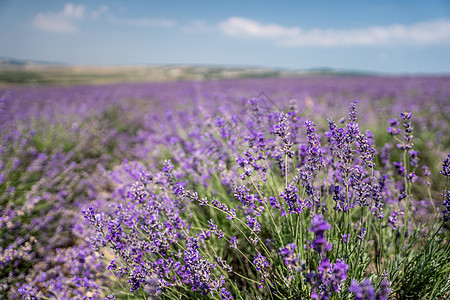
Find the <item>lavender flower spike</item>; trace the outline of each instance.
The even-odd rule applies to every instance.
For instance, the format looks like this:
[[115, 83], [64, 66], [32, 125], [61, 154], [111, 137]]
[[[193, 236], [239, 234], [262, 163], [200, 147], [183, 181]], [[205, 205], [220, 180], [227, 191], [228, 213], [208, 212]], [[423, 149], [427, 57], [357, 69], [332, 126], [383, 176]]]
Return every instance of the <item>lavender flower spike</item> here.
[[314, 249], [321, 255], [319, 256], [324, 256], [327, 252], [331, 250], [332, 246], [332, 244], [327, 242], [327, 241], [324, 235], [326, 230], [332, 229], [331, 228], [331, 227], [323, 217], [322, 215], [317, 215], [313, 217], [312, 221], [312, 225], [309, 230], [309, 231], [314, 233], [315, 234], [315, 238], [312, 244], [313, 249]]

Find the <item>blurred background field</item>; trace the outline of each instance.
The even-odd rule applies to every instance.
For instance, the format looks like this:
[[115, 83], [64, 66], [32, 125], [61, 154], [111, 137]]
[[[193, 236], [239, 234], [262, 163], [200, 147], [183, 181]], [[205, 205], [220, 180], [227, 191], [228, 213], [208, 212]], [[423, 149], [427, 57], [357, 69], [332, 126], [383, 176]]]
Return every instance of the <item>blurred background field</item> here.
[[51, 85], [84, 84], [98, 84], [128, 82], [143, 82], [177, 80], [196, 80], [219, 79], [248, 78], [260, 78], [269, 77], [276, 78], [280, 77], [315, 76], [327, 75], [342, 76], [348, 75], [359, 76], [371, 75], [367, 72], [327, 69], [316, 69], [297, 71], [279, 68], [246, 67], [218, 66], [173, 65], [159, 66], [75, 66], [47, 63], [31, 62], [9, 59], [0, 59], [0, 85], [6, 86], [19, 84], [32, 85], [42, 84]]

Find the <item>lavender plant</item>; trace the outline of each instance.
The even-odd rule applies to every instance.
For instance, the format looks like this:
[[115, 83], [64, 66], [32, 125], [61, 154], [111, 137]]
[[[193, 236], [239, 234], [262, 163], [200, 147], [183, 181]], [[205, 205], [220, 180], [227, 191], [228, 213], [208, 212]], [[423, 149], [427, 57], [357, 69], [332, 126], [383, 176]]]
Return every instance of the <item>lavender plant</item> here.
[[[247, 120], [244, 131], [230, 131], [230, 135], [245, 136], [240, 140], [236, 137], [232, 148], [219, 130], [226, 116], [216, 118], [216, 126], [207, 128], [183, 143], [194, 143], [194, 138], [204, 143], [210, 153], [221, 153], [214, 161], [219, 165], [231, 167], [226, 171], [235, 173], [233, 190], [229, 181], [219, 182], [220, 177], [216, 177], [205, 187], [205, 181], [187, 181], [181, 166], [186, 153], [179, 159], [180, 167], [167, 160], [156, 175], [143, 171], [126, 198], [122, 197], [118, 208], [102, 222], [95, 221], [94, 212], [85, 211], [85, 217], [99, 232], [97, 248], [107, 245], [123, 265], [117, 273], [118, 281], [127, 277], [131, 292], [152, 290], [153, 295], [165, 298], [206, 296], [227, 299], [233, 297], [344, 299], [353, 296], [359, 299], [387, 299], [388, 295], [401, 298], [408, 286], [402, 279], [410, 276], [408, 267], [412, 261], [419, 260], [430, 242], [435, 246], [436, 254], [426, 257], [437, 263], [447, 254], [448, 244], [435, 224], [419, 224], [409, 215], [413, 201], [411, 186], [417, 176], [407, 166], [408, 153], [413, 167], [418, 167], [418, 154], [412, 152], [411, 113], [403, 113], [405, 137], [397, 147], [403, 153], [404, 163], [398, 162], [397, 173], [387, 172], [375, 163], [376, 151], [372, 133], [368, 131], [362, 133], [357, 122], [356, 100], [350, 107], [348, 122], [342, 127], [329, 120], [329, 130], [323, 138], [318, 135], [313, 121], [305, 120], [305, 132], [303, 136], [297, 131], [297, 141], [290, 140], [287, 114], [261, 114], [256, 99], [251, 99], [252, 117]], [[442, 295], [448, 292], [448, 277], [442, 273], [420, 272], [415, 271], [414, 277], [419, 274], [426, 281], [437, 276], [440, 283], [433, 287], [433, 294]], [[111, 222], [119, 229], [120, 237], [112, 242]], [[158, 208], [158, 215], [149, 216], [163, 202], [175, 211]], [[134, 271], [139, 269], [140, 279], [135, 279]], [[137, 199], [134, 193], [136, 189], [142, 191]], [[422, 296], [428, 293], [427, 289], [417, 292]], [[233, 169], [231, 162], [234, 155], [236, 164]], [[130, 253], [138, 254], [138, 259], [130, 257]], [[167, 232], [161, 241], [160, 232]], [[153, 278], [151, 284], [143, 278]], [[388, 128], [388, 133], [399, 133]], [[126, 206], [126, 214], [120, 210]], [[165, 266], [162, 273], [159, 265]], [[153, 243], [164, 248], [156, 248]], [[148, 229], [149, 223], [154, 229]]]
[[[258, 79], [71, 87], [12, 88], [10, 93], [1, 92], [0, 121], [2, 143], [0, 166], [0, 277], [2, 298], [119, 299], [132, 298], [309, 299], [368, 299], [441, 298], [449, 295], [448, 190], [448, 105], [448, 78], [305, 78], [296, 79]], [[359, 99], [350, 103], [347, 118], [348, 99]]]

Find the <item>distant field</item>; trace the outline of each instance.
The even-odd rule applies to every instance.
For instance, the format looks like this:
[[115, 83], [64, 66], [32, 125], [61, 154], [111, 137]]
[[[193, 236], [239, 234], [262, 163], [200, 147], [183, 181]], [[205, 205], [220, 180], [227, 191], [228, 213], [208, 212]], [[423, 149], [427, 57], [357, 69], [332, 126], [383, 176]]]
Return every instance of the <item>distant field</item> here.
[[298, 73], [285, 71], [254, 68], [232, 68], [183, 66], [131, 66], [117, 67], [111, 66], [89, 67], [78, 66], [74, 67], [70, 66], [24, 66], [22, 67], [11, 67], [0, 70], [0, 84], [73, 84], [127, 82], [163, 81], [172, 80], [194, 80], [230, 78], [261, 77], [276, 77], [296, 75]]
[[252, 67], [193, 66], [189, 65], [144, 66], [73, 66], [26, 63], [20, 65], [14, 64], [6, 64], [0, 62], [0, 85], [6, 86], [12, 84], [16, 85], [57, 84], [95, 84], [108, 83], [131, 82], [166, 81], [177, 80], [200, 80], [215, 79], [248, 78], [289, 77], [311, 75], [365, 75], [361, 72], [341, 71], [329, 69], [320, 69], [301, 71]]

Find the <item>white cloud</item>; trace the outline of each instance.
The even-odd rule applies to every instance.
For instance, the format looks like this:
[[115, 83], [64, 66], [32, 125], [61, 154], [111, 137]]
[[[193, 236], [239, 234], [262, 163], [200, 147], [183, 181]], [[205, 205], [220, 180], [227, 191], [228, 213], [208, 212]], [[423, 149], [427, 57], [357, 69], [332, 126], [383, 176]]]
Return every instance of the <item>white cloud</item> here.
[[244, 37], [257, 38], [271, 40], [281, 45], [292, 46], [354, 46], [408, 44], [416, 44], [420, 45], [450, 43], [450, 20], [436, 20], [418, 23], [409, 26], [396, 24], [388, 26], [375, 26], [357, 29], [318, 29], [304, 30], [299, 27], [286, 27], [276, 24], [262, 24], [256, 21], [249, 19], [237, 17], [231, 17], [223, 22], [219, 23], [218, 28], [225, 34], [232, 37]]
[[62, 10], [62, 15], [65, 17], [72, 19], [81, 19], [84, 15], [84, 13], [85, 9], [83, 5], [79, 5], [77, 6], [71, 3], [67, 3], [65, 6], [63, 12]]
[[67, 3], [62, 11], [56, 13], [50, 12], [42, 13], [38, 13], [33, 20], [33, 26], [38, 29], [46, 31], [65, 33], [73, 33], [77, 31], [77, 26], [76, 28], [75, 22], [82, 19], [85, 14], [85, 7], [82, 5], [75, 5], [71, 3]]
[[176, 25], [176, 22], [172, 20], [160, 18], [137, 18], [133, 19], [129, 18], [118, 18], [113, 16], [109, 16], [109, 21], [115, 23], [129, 26], [138, 27], [162, 27], [167, 28], [172, 27]]
[[64, 33], [73, 33], [78, 31], [77, 23], [86, 17], [92, 20], [97, 20], [106, 16], [106, 20], [110, 22], [127, 26], [138, 27], [159, 27], [168, 28], [176, 25], [176, 21], [160, 18], [118, 18], [109, 13], [109, 7], [105, 5], [100, 6], [98, 9], [88, 10], [82, 5], [75, 5], [71, 3], [67, 3], [62, 11], [58, 12], [54, 12], [38, 13], [33, 20], [33, 26], [38, 29], [45, 31]]

